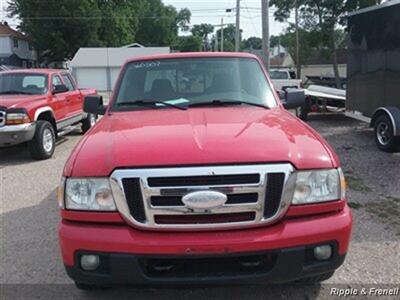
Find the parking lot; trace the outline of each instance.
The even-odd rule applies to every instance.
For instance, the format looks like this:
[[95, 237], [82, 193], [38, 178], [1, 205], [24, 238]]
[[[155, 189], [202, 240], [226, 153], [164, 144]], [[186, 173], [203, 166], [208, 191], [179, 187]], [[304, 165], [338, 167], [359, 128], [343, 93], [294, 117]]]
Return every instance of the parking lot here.
[[45, 161], [32, 161], [24, 145], [0, 150], [0, 197], [1, 201], [0, 280], [4, 299], [71, 299], [107, 296], [125, 296], [131, 299], [152, 299], [156, 297], [160, 299], [228, 299], [264, 299], [266, 295], [290, 299], [295, 295], [302, 299], [324, 299], [332, 286], [339, 285], [353, 286], [375, 284], [399, 284], [400, 252], [400, 154], [390, 154], [378, 151], [374, 144], [373, 133], [366, 124], [336, 115], [311, 116], [309, 123], [329, 141], [339, 156], [348, 182], [348, 198], [354, 214], [354, 231], [349, 253], [344, 264], [329, 281], [321, 286], [226, 287], [166, 288], [139, 289], [135, 288], [100, 291], [85, 293], [76, 289], [64, 271], [59, 252], [56, 230], [59, 217], [55, 194], [64, 164], [70, 152], [82, 136], [78, 131], [59, 139], [54, 157]]

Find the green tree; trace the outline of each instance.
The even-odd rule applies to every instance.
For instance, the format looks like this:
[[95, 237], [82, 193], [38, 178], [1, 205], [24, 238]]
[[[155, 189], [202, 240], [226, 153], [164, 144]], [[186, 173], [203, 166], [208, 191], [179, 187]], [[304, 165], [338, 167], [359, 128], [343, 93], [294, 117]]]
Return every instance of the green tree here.
[[117, 47], [134, 42], [142, 43], [146, 45], [171, 45], [176, 41], [179, 29], [187, 31], [191, 13], [188, 9], [183, 9], [178, 12], [173, 6], [166, 6], [159, 0], [33, 0], [10, 0], [9, 11], [10, 16], [17, 17], [21, 20], [21, 30], [26, 33], [32, 38], [34, 46], [38, 50], [39, 60], [43, 62], [62, 61], [66, 59], [71, 59], [80, 47], [95, 47], [100, 46]]
[[208, 35], [214, 31], [214, 26], [210, 24], [201, 23], [203, 24], [197, 24], [192, 27], [191, 32], [194, 36], [198, 36], [202, 38], [203, 40], [203, 41], [208, 39]]
[[20, 29], [32, 38], [34, 47], [37, 49], [40, 61], [59, 61], [72, 58], [75, 53], [80, 47], [94, 45], [97, 40], [97, 30], [100, 25], [100, 11], [93, 1], [89, 0], [70, 0], [66, 1], [46, 0], [37, 1], [35, 0], [14, 0], [9, 3], [9, 12], [11, 16], [16, 16], [21, 20]]
[[[236, 27], [233, 25], [231, 24], [226, 27], [225, 27], [223, 32], [224, 36], [224, 51], [233, 52], [235, 49], [235, 37]], [[218, 29], [216, 33], [216, 38], [217, 36], [219, 42], [220, 44], [221, 34], [221, 29]], [[240, 30], [240, 33], [242, 33], [242, 30]]]
[[[366, 7], [372, 5], [379, 4], [382, 0], [296, 0], [270, 0], [270, 6], [276, 6], [275, 19], [279, 21], [286, 21], [290, 16], [291, 11], [294, 9], [296, 2], [299, 9], [300, 15], [300, 25], [306, 30], [317, 32], [322, 42], [325, 42], [325, 47], [330, 51], [332, 58], [332, 62], [337, 86], [340, 87], [340, 83], [337, 56], [338, 43], [337, 39], [339, 26], [344, 26], [346, 23], [346, 14], [360, 8]], [[303, 45], [302, 39], [299, 45]]]
[[262, 39], [258, 37], [251, 37], [249, 38], [244, 40], [243, 43], [243, 47], [246, 49], [262, 49]]
[[280, 36], [271, 35], [270, 40], [270, 47], [273, 48], [279, 45], [280, 41]]
[[114, 0], [95, 0], [97, 6], [100, 12], [100, 23], [97, 32], [97, 40], [96, 44], [99, 46], [112, 47], [119, 47], [127, 44], [134, 43], [136, 34], [140, 21], [139, 16], [145, 8], [147, 2], [143, 0], [132, 0], [128, 1]]
[[173, 6], [166, 6], [159, 0], [147, 0], [147, 3], [140, 18], [139, 28], [136, 34], [136, 42], [149, 46], [153, 45], [162, 46], [168, 46], [175, 43], [178, 37], [178, 33], [179, 29], [186, 31], [189, 23], [191, 14], [188, 9], [183, 9], [178, 12]]
[[177, 39], [176, 45], [172, 48], [181, 52], [198, 52], [202, 50], [202, 38], [198, 36], [192, 35], [188, 36], [179, 36]]

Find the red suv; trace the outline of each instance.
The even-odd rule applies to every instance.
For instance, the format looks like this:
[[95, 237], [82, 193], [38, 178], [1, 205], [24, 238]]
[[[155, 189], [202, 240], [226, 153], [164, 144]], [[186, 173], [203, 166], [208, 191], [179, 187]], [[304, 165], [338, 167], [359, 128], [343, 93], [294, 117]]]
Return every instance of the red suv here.
[[253, 55], [238, 53], [183, 53], [135, 58], [124, 64], [109, 105], [104, 107], [101, 96], [86, 96], [84, 108], [88, 114], [105, 115], [81, 140], [71, 155], [65, 167], [59, 193], [62, 220], [58, 229], [63, 261], [68, 274], [80, 288], [120, 284], [178, 284], [269, 283], [305, 280], [309, 282], [326, 280], [343, 262], [348, 248], [352, 224], [352, 218], [345, 196], [345, 182], [339, 161], [332, 149], [316, 132], [285, 109], [298, 107], [304, 103], [304, 91], [287, 89], [285, 99], [279, 99], [260, 60]]

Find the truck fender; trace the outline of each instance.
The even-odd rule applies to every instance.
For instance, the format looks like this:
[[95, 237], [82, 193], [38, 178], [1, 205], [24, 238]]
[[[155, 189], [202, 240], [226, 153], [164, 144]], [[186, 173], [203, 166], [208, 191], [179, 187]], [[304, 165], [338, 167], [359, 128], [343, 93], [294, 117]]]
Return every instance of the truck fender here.
[[385, 115], [389, 116], [393, 126], [394, 136], [400, 136], [400, 108], [393, 106], [389, 107], [381, 107], [376, 110], [373, 115], [371, 120], [370, 127], [374, 127], [376, 121], [378, 117], [384, 114]]
[[54, 112], [52, 108], [48, 106], [44, 106], [46, 107], [42, 107], [36, 110], [34, 116], [34, 121], [38, 121], [37, 120], [41, 113], [46, 112], [48, 112], [49, 111], [52, 115], [54, 119]]

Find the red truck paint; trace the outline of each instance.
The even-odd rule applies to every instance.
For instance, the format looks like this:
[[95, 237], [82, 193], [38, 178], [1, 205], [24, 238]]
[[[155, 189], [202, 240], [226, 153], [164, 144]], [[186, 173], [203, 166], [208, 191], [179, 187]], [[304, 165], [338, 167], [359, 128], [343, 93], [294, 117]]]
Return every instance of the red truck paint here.
[[[34, 74], [46, 76], [47, 90], [44, 94], [36, 94], [32, 95], [24, 94], [8, 94], [0, 95], [0, 110], [5, 112], [13, 110], [20, 110], [26, 112], [29, 117], [29, 123], [21, 125], [32, 127], [22, 129], [22, 131], [18, 130], [17, 126], [9, 125], [0, 127], [0, 147], [9, 146], [32, 140], [36, 124], [46, 113], [50, 116], [55, 134], [67, 127], [83, 120], [87, 116], [83, 111], [83, 101], [85, 96], [97, 94], [96, 90], [92, 89], [78, 89], [73, 77], [65, 70], [47, 69], [21, 69], [21, 70], [2, 71], [1, 75], [25, 74], [30, 75]], [[72, 83], [74, 89], [58, 93], [53, 92], [54, 87], [52, 83], [53, 78], [59, 78], [60, 83], [66, 85], [65, 77], [68, 77]], [[14, 140], [9, 136], [14, 135]]]
[[[339, 159], [329, 145], [310, 127], [285, 110], [278, 97], [274, 93], [278, 106], [269, 110], [256, 107], [211, 107], [193, 108], [183, 111], [173, 109], [118, 112], [108, 111], [96, 125], [76, 146], [65, 166], [63, 173], [64, 178], [109, 177], [115, 169], [140, 168], [184, 167], [290, 163], [297, 170], [331, 169], [340, 167]], [[144, 230], [130, 226], [119, 212], [98, 212], [62, 210], [59, 228], [59, 237], [63, 261], [70, 276], [78, 283], [104, 284], [79, 269], [78, 255], [82, 253], [123, 254], [141, 257], [176, 257], [181, 258], [197, 256], [216, 256], [237, 255], [267, 251], [300, 251], [300, 260], [304, 259], [304, 250], [319, 244], [334, 243], [340, 263], [333, 263], [330, 272], [341, 264], [348, 249], [352, 224], [352, 216], [344, 198], [327, 203], [304, 205], [291, 205], [285, 215], [274, 224], [262, 227], [230, 230], [187, 232]], [[261, 61], [253, 55], [241, 53], [183, 53], [137, 58], [127, 61], [115, 86], [120, 84], [125, 69], [128, 63], [167, 59], [212, 57], [235, 58], [252, 58], [262, 65]], [[299, 276], [312, 276], [308, 267], [305, 273], [273, 278], [266, 276], [272, 282], [298, 279]], [[166, 283], [160, 279], [141, 278], [139, 283]], [[216, 277], [202, 282], [217, 282]], [[267, 73], [262, 67], [268, 82], [272, 85]], [[242, 278], [229, 277], [233, 282]], [[110, 108], [116, 99], [112, 98]], [[284, 264], [279, 258], [277, 264]], [[320, 270], [313, 275], [324, 273]]]

